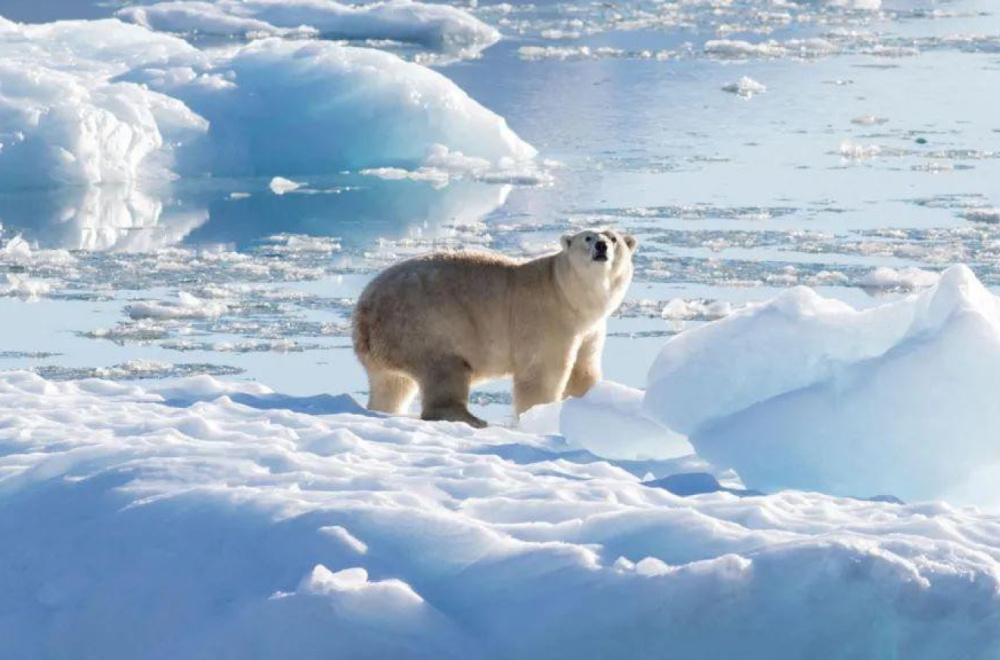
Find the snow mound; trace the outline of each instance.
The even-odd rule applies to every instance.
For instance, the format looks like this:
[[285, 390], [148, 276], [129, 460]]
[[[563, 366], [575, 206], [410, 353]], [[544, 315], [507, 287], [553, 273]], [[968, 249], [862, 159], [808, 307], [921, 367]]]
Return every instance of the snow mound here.
[[462, 57], [472, 57], [501, 38], [499, 32], [462, 9], [441, 4], [430, 4], [408, 0], [389, 0], [354, 6], [327, 0], [221, 0], [213, 2], [181, 0], [120, 9], [117, 14], [120, 18], [159, 31], [216, 35], [289, 35], [318, 34], [330, 39], [375, 40], [389, 40], [416, 44], [429, 49]]
[[1000, 471], [1000, 446], [994, 438], [1000, 415], [993, 399], [1000, 388], [1000, 300], [984, 288], [967, 267], [957, 266], [944, 272], [935, 286], [919, 294], [861, 312], [802, 287], [792, 290], [768, 303], [742, 310], [720, 321], [687, 332], [668, 341], [651, 368], [643, 407], [647, 415], [689, 437], [699, 456], [720, 468], [735, 468], [748, 487], [769, 491], [784, 488], [802, 488], [855, 496], [890, 494], [908, 501], [944, 497], [984, 504], [1000, 503], [990, 480]]
[[[645, 416], [642, 411], [643, 392], [612, 381], [602, 381], [590, 389], [583, 397], [537, 406], [520, 415], [519, 428], [530, 433], [560, 435], [573, 447], [584, 449], [604, 457], [629, 460], [667, 459], [690, 455], [694, 452], [687, 440]], [[615, 433], [609, 434], [607, 429], [615, 429]]]
[[[723, 491], [682, 497], [648, 485], [612, 462], [575, 462], [570, 454], [553, 453], [543, 438], [496, 428], [475, 431], [464, 425], [326, 411], [296, 412], [295, 400], [274, 401], [260, 387], [228, 385], [204, 376], [157, 390], [99, 380], [56, 383], [22, 371], [0, 375], [0, 657], [146, 657], [152, 648], [162, 658], [382, 658], [607, 658], [630, 648], [634, 657], [902, 657], [919, 660], [954, 656], [986, 660], [1000, 653], [1000, 524], [997, 518], [943, 504], [903, 505], [797, 492], [741, 498]], [[513, 446], [522, 450], [517, 459], [500, 458]]]
[[0, 19], [0, 189], [119, 184], [168, 179], [177, 175], [292, 176], [379, 167], [419, 168], [435, 144], [470, 158], [515, 165], [534, 159], [536, 151], [510, 131], [503, 119], [478, 104], [443, 75], [385, 52], [322, 41], [299, 41], [270, 38], [235, 47], [200, 50], [178, 38], [114, 20], [61, 22], [41, 25], [20, 25]]

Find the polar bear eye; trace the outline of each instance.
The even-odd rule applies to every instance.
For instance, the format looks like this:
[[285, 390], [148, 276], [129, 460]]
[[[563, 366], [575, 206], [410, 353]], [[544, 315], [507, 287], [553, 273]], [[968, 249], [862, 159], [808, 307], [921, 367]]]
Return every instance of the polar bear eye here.
[[613, 243], [617, 243], [617, 237], [616, 237], [612, 235], [610, 238]]
[[591, 236], [587, 236], [585, 239], [586, 242], [590, 243], [592, 241], [592, 237]]

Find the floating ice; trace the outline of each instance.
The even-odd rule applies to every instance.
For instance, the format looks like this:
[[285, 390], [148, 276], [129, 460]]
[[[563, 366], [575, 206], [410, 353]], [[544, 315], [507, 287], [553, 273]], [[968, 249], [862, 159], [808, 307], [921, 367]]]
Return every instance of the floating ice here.
[[675, 59], [680, 55], [676, 52], [669, 50], [646, 50], [634, 51], [605, 46], [592, 48], [588, 46], [523, 46], [518, 49], [518, 53], [521, 58], [527, 60], [542, 60], [546, 59], [567, 60], [630, 59], [665, 61]]
[[878, 11], [881, 7], [881, 0], [804, 0], [807, 2], [811, 1], [817, 4], [832, 7], [868, 11]]
[[711, 40], [705, 43], [704, 50], [706, 54], [725, 59], [743, 59], [753, 57], [780, 57], [786, 54], [785, 48], [775, 41], [771, 41], [759, 43], [753, 43], [742, 40], [724, 40]]
[[846, 160], [861, 161], [873, 159], [881, 155], [883, 150], [882, 147], [876, 144], [862, 144], [849, 142], [845, 142], [840, 145], [839, 152], [842, 158]]
[[1000, 301], [982, 286], [968, 268], [948, 269], [933, 288], [904, 300], [861, 311], [803, 288], [792, 290], [766, 304], [740, 311], [722, 320], [681, 334], [667, 343], [651, 369], [643, 408], [649, 416], [688, 436], [700, 456], [721, 468], [735, 468], [748, 486], [766, 491], [784, 488], [803, 488], [859, 496], [890, 494], [908, 500], [949, 497], [986, 504], [1000, 503], [990, 478], [1000, 469], [1000, 448], [994, 437], [1000, 414], [992, 399], [1000, 386]]
[[852, 124], [864, 126], [872, 126], [884, 124], [890, 121], [886, 118], [883, 118], [872, 115], [861, 115], [851, 119]]
[[342, 4], [331, 0], [216, 0], [212, 2], [194, 1], [175, 1], [123, 8], [116, 14], [121, 18], [159, 31], [221, 35], [301, 35], [316, 34], [333, 39], [372, 40], [390, 40], [417, 44], [427, 48], [463, 57], [474, 56], [500, 39], [499, 32], [462, 9], [441, 4], [430, 4], [408, 0], [391, 0], [358, 5]]
[[280, 195], [297, 190], [301, 187], [300, 183], [281, 177], [273, 177], [269, 184], [269, 188], [273, 194]]
[[178, 364], [147, 360], [130, 360], [123, 363], [105, 367], [70, 367], [53, 365], [37, 366], [32, 370], [41, 376], [50, 380], [78, 380], [82, 379], [127, 380], [156, 379], [186, 377], [196, 375], [219, 376], [230, 376], [242, 373], [242, 369], [227, 365], [218, 365], [199, 363], [182, 363]]
[[51, 283], [42, 280], [38, 280], [11, 273], [0, 274], [0, 296], [13, 296], [28, 301], [36, 301], [43, 296], [51, 291]]
[[749, 99], [758, 94], [762, 94], [768, 90], [766, 86], [747, 76], [743, 76], [737, 82], [725, 84], [722, 88], [722, 90], [739, 96], [746, 99]]
[[661, 317], [670, 320], [689, 320], [693, 319], [712, 320], [723, 318], [733, 312], [733, 305], [726, 301], [718, 301], [687, 300], [676, 298], [665, 302], [661, 312]]
[[859, 281], [860, 286], [874, 289], [891, 290], [911, 290], [929, 287], [937, 283], [940, 277], [938, 273], [911, 267], [900, 269], [895, 269], [887, 267], [878, 267]]
[[1000, 208], [971, 208], [964, 211], [962, 215], [965, 219], [976, 222], [991, 224], [1000, 224]]
[[185, 319], [217, 317], [227, 312], [230, 306], [225, 300], [207, 300], [199, 298], [187, 292], [182, 291], [178, 293], [178, 303], [167, 303], [155, 301], [133, 303], [126, 308], [130, 318], [134, 320], [149, 319]]
[[[155, 390], [100, 380], [56, 383], [25, 372], [0, 373], [0, 565], [4, 586], [0, 598], [0, 656], [135, 658], [154, 648], [165, 657], [288, 657], [538, 658], [565, 655], [586, 660], [638, 648], [637, 657], [843, 657], [844, 647], [828, 640], [847, 639], [860, 656], [892, 655], [919, 660], [957, 656], [986, 660], [1000, 652], [1000, 534], [995, 517], [942, 504], [902, 505], [792, 492], [742, 499], [725, 491], [682, 497], [644, 483], [629, 470], [580, 452], [561, 453], [543, 438], [505, 430], [345, 413], [333, 408], [301, 413], [296, 398], [274, 399], [260, 387], [245, 397], [237, 386], [202, 377]], [[662, 477], [665, 463], [642, 466]]]

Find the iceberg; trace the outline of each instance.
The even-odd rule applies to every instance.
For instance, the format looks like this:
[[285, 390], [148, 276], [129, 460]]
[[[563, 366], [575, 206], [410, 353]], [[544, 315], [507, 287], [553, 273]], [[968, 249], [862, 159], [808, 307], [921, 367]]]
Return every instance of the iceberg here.
[[118, 78], [135, 69], [168, 60], [194, 63], [201, 55], [182, 41], [114, 21], [84, 21], [22, 26], [0, 18], [0, 188], [8, 189], [101, 184], [122, 184], [134, 181], [141, 166], [152, 176], [163, 176], [173, 142], [183, 142], [207, 131], [207, 122], [175, 98]]
[[441, 149], [486, 161], [507, 172], [534, 158], [537, 152], [514, 133], [500, 117], [478, 104], [446, 77], [430, 69], [379, 50], [346, 46], [328, 41], [297, 41], [268, 38], [232, 47], [201, 50], [176, 37], [115, 20], [62, 22], [24, 26], [0, 18], [0, 190], [163, 181], [181, 175], [288, 177], [384, 167], [416, 169]]
[[893, 495], [908, 501], [943, 498], [985, 505], [1000, 504], [993, 479], [1000, 471], [1000, 445], [994, 436], [1000, 417], [995, 398], [1000, 388], [1000, 299], [989, 292], [966, 266], [955, 266], [944, 272], [932, 288], [898, 301], [861, 311], [803, 288], [793, 289], [770, 302], [740, 310], [726, 318], [679, 335], [666, 344], [650, 370], [643, 408], [648, 416], [688, 437], [700, 457], [719, 468], [734, 468], [748, 487], [768, 491], [792, 488], [855, 496]]

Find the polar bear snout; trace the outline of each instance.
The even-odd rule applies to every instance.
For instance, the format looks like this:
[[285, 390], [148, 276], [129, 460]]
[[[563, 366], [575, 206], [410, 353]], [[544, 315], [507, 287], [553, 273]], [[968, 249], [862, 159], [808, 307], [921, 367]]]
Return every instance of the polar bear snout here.
[[594, 247], [593, 259], [596, 261], [608, 261], [608, 243], [604, 240], [599, 240], [595, 242]]

